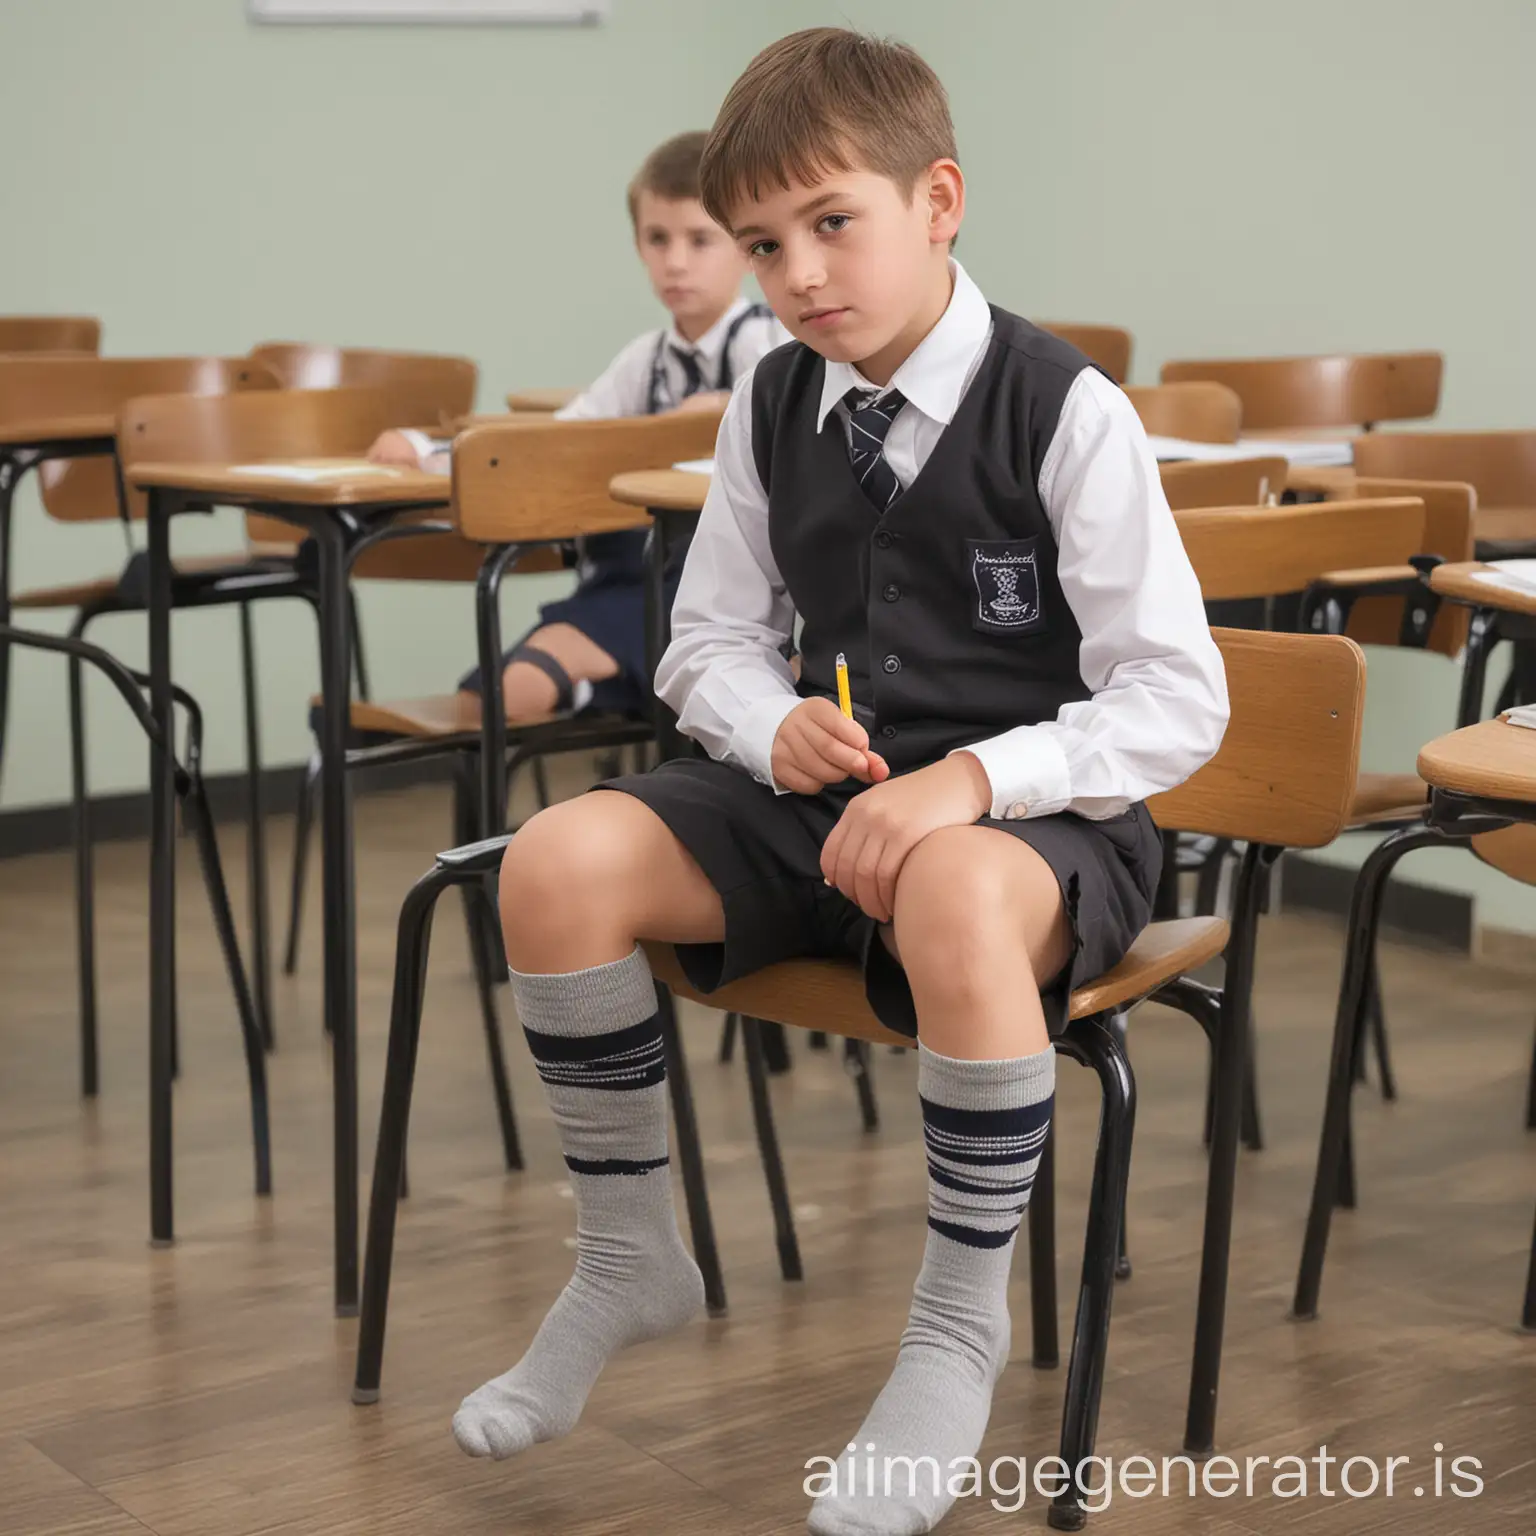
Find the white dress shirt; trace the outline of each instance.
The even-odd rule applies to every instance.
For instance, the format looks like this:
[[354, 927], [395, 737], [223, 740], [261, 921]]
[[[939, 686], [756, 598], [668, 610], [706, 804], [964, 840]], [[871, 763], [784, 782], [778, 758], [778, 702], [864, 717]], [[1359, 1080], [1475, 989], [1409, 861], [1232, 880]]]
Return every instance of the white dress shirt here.
[[[1215, 753], [1229, 717], [1224, 668], [1206, 621], [1199, 586], [1184, 550], [1140, 421], [1124, 393], [1095, 369], [1085, 368], [1068, 389], [1055, 434], [1040, 466], [1038, 491], [1057, 544], [1059, 585], [1082, 634], [1078, 669], [1093, 697], [1063, 707], [1054, 721], [1020, 725], [966, 747], [982, 762], [992, 789], [991, 815], [1016, 819], [1071, 811], [1093, 820], [1117, 816], [1135, 802], [1179, 784]], [[780, 648], [794, 630], [794, 606], [769, 549], [768, 505], [752, 452], [751, 375], [739, 380], [722, 422], [709, 494], [684, 568], [672, 615], [672, 641], [657, 670], [656, 691], [678, 714], [680, 726], [714, 757], [737, 764], [772, 786], [771, 747], [783, 718], [801, 702]], [[988, 304], [958, 263], [951, 262], [953, 293], [943, 316], [889, 381], [907, 399], [885, 439], [885, 455], [903, 489], [914, 479], [952, 418], [985, 353], [993, 329]], [[849, 432], [843, 397], [852, 387], [873, 388], [849, 363], [827, 362], [821, 402], [821, 429], [830, 414]]]

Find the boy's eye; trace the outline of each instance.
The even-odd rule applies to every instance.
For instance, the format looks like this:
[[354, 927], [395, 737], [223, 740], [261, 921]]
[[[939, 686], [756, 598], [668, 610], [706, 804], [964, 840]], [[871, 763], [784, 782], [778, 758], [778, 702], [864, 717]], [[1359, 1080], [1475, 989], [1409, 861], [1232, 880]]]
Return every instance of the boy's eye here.
[[748, 248], [747, 253], [751, 259], [764, 259], [774, 254], [778, 247], [778, 242], [768, 239], [753, 242]]
[[825, 215], [817, 225], [818, 232], [835, 234], [846, 228], [851, 219], [849, 215], [838, 213]]

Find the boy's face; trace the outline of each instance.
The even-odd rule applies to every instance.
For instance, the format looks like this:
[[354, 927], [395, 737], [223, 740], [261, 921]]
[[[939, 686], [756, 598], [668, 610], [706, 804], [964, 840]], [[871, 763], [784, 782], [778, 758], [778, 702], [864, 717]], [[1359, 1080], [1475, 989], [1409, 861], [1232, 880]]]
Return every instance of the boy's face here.
[[697, 199], [668, 199], [643, 190], [637, 195], [635, 224], [637, 248], [646, 266], [655, 293], [690, 340], [694, 340], [712, 325], [737, 297], [748, 268], [747, 260], [726, 232], [709, 217]]
[[771, 307], [791, 334], [830, 360], [872, 366], [864, 370], [871, 378], [898, 365], [942, 314], [949, 295], [947, 249], [963, 213], [963, 182], [955, 162], [941, 159], [928, 170], [907, 197], [891, 178], [866, 170], [830, 173], [814, 183], [769, 188], [757, 199], [743, 199], [732, 211], [732, 226]]

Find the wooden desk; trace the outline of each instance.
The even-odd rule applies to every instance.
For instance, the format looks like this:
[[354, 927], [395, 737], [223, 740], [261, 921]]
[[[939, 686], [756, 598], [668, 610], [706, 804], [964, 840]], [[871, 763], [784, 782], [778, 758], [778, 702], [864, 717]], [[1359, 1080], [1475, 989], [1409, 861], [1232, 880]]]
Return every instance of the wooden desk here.
[[[1485, 835], [1536, 822], [1536, 732], [1495, 719], [1476, 723], [1427, 743], [1417, 757], [1418, 774], [1431, 787], [1427, 823], [1393, 832], [1369, 853], [1357, 877], [1346, 934], [1345, 960], [1334, 1033], [1322, 1135], [1293, 1308], [1294, 1316], [1306, 1319], [1316, 1315], [1328, 1235], [1341, 1177], [1350, 1156], [1350, 1102], [1355, 1068], [1363, 1038], [1383, 892], [1396, 863], [1406, 853], [1425, 846], [1469, 847]], [[1536, 1238], [1534, 1234], [1521, 1321], [1527, 1330], [1536, 1329]]]
[[1528, 593], [1478, 580], [1477, 573], [1492, 569], [1481, 561], [1445, 563], [1432, 570], [1429, 580], [1430, 590], [1446, 600], [1463, 604], [1473, 609], [1467, 632], [1457, 719], [1461, 727], [1471, 726], [1481, 719], [1489, 655], [1501, 639], [1536, 640], [1536, 592]]
[[505, 399], [509, 411], [531, 413], [551, 413], [559, 410], [576, 398], [582, 391], [572, 388], [542, 388], [509, 392]]
[[51, 446], [63, 448], [104, 439], [115, 439], [116, 416], [109, 414], [30, 419], [0, 427], [0, 449], [35, 452]]
[[1432, 741], [1419, 752], [1416, 771], [1433, 789], [1489, 800], [1536, 806], [1536, 730], [1508, 724], [1500, 718], [1468, 726]]
[[610, 493], [617, 502], [647, 509], [687, 513], [701, 513], [711, 482], [708, 474], [670, 469], [649, 471], [633, 471], [618, 475], [610, 483]]
[[[353, 555], [388, 521], [406, 512], [448, 504], [451, 488], [447, 477], [363, 461], [308, 461], [308, 467], [337, 466], [339, 472], [315, 480], [293, 479], [279, 471], [234, 465], [144, 462], [133, 467], [128, 480], [147, 496], [150, 710], [166, 740], [172, 739], [170, 523], [175, 515], [216, 505], [238, 507], [298, 525], [313, 536], [318, 550], [318, 599], [323, 710], [320, 734], [324, 909], [324, 1014], [332, 1040], [335, 1202], [335, 1299], [338, 1316], [356, 1315], [358, 1300], [358, 1191], [355, 924], [352, 833], [346, 794], [346, 741], [352, 660], [347, 577]], [[174, 986], [175, 875], [173, 765], [168, 754], [151, 756], [151, 1128], [152, 1208], [169, 1227], [171, 1184], [170, 1132], [171, 1124], [170, 1041]]]

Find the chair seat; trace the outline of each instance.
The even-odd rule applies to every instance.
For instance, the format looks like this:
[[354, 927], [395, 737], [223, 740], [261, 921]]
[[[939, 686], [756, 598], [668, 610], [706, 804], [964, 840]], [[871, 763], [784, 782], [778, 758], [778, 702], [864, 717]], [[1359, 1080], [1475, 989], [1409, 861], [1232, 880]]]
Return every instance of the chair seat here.
[[[480, 728], [479, 698], [463, 692], [445, 694], [397, 701], [352, 701], [349, 716], [351, 731], [430, 740], [477, 732]], [[318, 721], [322, 700], [317, 695], [310, 700], [312, 720]]]
[[1349, 825], [1361, 825], [1411, 819], [1424, 813], [1428, 798], [1428, 787], [1416, 774], [1360, 773], [1357, 778], [1354, 797], [1349, 811]]
[[[118, 572], [98, 579], [31, 590], [15, 595], [11, 602], [14, 609], [47, 610], [84, 607], [110, 599], [118, 594], [122, 573]], [[233, 574], [246, 569], [253, 563], [275, 563], [292, 558], [292, 550], [254, 546], [244, 552], [236, 551], [183, 558], [174, 562], [174, 574], [185, 577], [227, 571]]]
[[[851, 960], [809, 959], [777, 963], [705, 995], [687, 983], [672, 945], [647, 941], [645, 948], [654, 974], [677, 996], [754, 1018], [886, 1044], [911, 1045], [910, 1039], [881, 1025], [866, 1002], [861, 969]], [[1216, 917], [1191, 917], [1153, 923], [1144, 930], [1121, 961], [1108, 972], [1074, 991], [1071, 1001], [1071, 1017], [1082, 1018], [1146, 997], [1167, 981], [1197, 968], [1224, 951], [1228, 936], [1228, 923]]]

